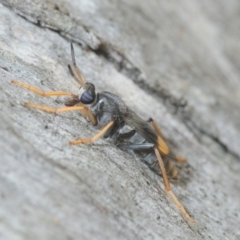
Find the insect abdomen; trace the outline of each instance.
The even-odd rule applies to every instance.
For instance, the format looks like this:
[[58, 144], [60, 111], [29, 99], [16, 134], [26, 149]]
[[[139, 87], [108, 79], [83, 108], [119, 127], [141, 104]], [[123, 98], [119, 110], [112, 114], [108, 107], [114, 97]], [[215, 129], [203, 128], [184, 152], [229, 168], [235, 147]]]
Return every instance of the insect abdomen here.
[[[169, 149], [167, 145], [164, 140], [160, 141], [158, 137], [157, 146], [162, 154], [161, 154], [164, 164], [167, 173], [170, 178], [175, 179], [177, 178], [178, 174], [178, 172], [176, 168], [169, 157], [168, 158]], [[141, 154], [142, 162], [144, 162], [152, 171], [161, 176], [161, 172], [157, 158], [153, 149], [150, 149], [146, 150], [138, 150], [134, 152]], [[127, 144], [140, 144], [148, 142], [137, 132], [136, 132], [129, 137], [125, 139], [124, 143]]]

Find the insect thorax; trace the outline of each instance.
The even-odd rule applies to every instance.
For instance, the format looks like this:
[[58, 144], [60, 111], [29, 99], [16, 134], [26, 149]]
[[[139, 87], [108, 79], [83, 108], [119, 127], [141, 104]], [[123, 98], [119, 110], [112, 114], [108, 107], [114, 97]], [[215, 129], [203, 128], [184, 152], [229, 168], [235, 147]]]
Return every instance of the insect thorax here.
[[127, 110], [128, 110], [125, 104], [117, 95], [107, 92], [99, 92], [101, 93], [97, 93], [97, 98], [94, 104], [92, 104], [90, 109], [96, 117], [97, 119], [98, 125], [101, 129], [103, 127], [111, 121], [114, 120], [116, 126], [119, 126], [124, 124], [123, 119], [124, 114], [126, 114]]

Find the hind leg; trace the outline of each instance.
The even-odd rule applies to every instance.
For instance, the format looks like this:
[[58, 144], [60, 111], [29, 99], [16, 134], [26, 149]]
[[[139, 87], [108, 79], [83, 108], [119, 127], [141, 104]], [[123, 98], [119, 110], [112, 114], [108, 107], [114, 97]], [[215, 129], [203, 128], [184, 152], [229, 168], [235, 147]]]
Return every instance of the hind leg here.
[[164, 183], [165, 188], [167, 192], [174, 202], [180, 211], [187, 220], [193, 223], [195, 223], [195, 220], [191, 217], [190, 216], [187, 212], [184, 207], [172, 191], [170, 185], [165, 168], [164, 164], [158, 149], [155, 147], [154, 149], [156, 156], [158, 160], [162, 175]]
[[[151, 118], [149, 118], [148, 122], [150, 122], [153, 126], [154, 129], [158, 135], [159, 136], [164, 139], [163, 135], [159, 127], [156, 122], [156, 121]], [[183, 163], [187, 161], [185, 158], [178, 156], [174, 157], [175, 160], [180, 163]]]

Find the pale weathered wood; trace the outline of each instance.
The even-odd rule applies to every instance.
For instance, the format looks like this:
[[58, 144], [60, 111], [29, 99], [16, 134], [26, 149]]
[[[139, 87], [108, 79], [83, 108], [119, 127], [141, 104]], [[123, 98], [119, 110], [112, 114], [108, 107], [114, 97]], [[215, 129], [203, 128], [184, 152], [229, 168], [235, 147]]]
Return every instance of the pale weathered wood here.
[[[28, 1], [0, 0], [0, 154], [0, 240], [28, 239], [238, 239], [240, 219], [240, 189], [239, 185], [240, 157], [240, 90], [239, 51], [240, 47], [239, 16], [238, 11], [240, 4], [237, 0], [230, 1], [138, 1], [96, 1], [82, 0]], [[77, 93], [79, 87], [68, 71], [67, 64], [71, 63], [70, 41], [74, 42], [77, 63], [87, 81], [92, 81], [99, 90], [107, 90], [119, 94], [133, 110], [147, 120], [150, 116], [155, 119], [175, 150], [188, 159], [188, 164], [181, 165], [179, 181], [172, 184], [173, 191], [196, 221], [195, 225], [188, 225], [165, 192], [162, 181], [146, 168], [133, 153], [119, 150], [109, 141], [102, 139], [91, 145], [69, 146], [68, 142], [82, 137], [87, 138], [98, 132], [76, 112], [55, 115], [23, 107], [24, 102], [60, 107], [64, 104], [65, 97], [45, 98], [10, 84], [12, 78], [35, 86], [45, 91], [63, 91]]]

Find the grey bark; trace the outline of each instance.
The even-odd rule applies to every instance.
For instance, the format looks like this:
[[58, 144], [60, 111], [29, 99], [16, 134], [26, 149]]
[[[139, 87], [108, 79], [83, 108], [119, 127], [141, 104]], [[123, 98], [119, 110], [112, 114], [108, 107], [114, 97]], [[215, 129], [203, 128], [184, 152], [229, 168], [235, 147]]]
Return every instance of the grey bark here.
[[[240, 239], [240, 199], [239, 174], [240, 168], [240, 80], [240, 28], [239, 1], [153, 1], [90, 1], [42, 0], [26, 1], [0, 0], [0, 118], [0, 151], [1, 155], [0, 182], [0, 239], [207, 239]], [[70, 42], [74, 42], [77, 62], [86, 79], [94, 83], [98, 90], [108, 90], [121, 96], [129, 106], [143, 118], [154, 117], [175, 151], [188, 159], [188, 163], [180, 166], [179, 182], [172, 183], [173, 190], [197, 222], [194, 226], [186, 222], [164, 190], [162, 179], [156, 176], [143, 165], [138, 157], [132, 153], [119, 150], [110, 141], [102, 139], [90, 145], [68, 146], [68, 141], [93, 135], [97, 131], [76, 112], [55, 115], [23, 107], [24, 101], [58, 107], [63, 106], [65, 98], [44, 98], [10, 84], [10, 79], [16, 79], [47, 91], [61, 90], [76, 93], [79, 87], [70, 76], [66, 65], [71, 62]]]

